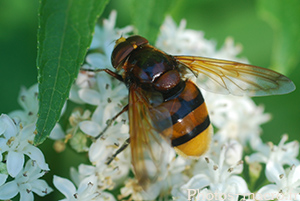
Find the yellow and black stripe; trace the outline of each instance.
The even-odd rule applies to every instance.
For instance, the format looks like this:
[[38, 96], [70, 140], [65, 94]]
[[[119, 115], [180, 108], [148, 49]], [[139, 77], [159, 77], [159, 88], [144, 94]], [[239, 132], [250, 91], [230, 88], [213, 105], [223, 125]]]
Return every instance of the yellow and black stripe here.
[[200, 91], [197, 87], [193, 82], [187, 80], [185, 83], [184, 89], [175, 97], [167, 101], [162, 104], [163, 107], [168, 109], [170, 113], [172, 121], [172, 134], [171, 141], [172, 145], [180, 154], [188, 156], [200, 156], [208, 149], [212, 132], [212, 127], [210, 124], [207, 108], [202, 95]]

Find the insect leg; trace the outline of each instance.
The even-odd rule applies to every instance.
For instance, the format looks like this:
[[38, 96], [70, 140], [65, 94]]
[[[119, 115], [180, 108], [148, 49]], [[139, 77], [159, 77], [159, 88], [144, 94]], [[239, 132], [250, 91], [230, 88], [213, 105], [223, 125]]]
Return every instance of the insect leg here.
[[103, 130], [99, 135], [94, 138], [97, 139], [103, 135], [106, 130], [110, 127], [113, 122], [114, 121], [123, 113], [127, 111], [128, 109], [128, 103], [119, 113], [112, 118], [107, 121], [107, 125], [106, 126]]
[[118, 74], [108, 69], [89, 69], [81, 68], [80, 70], [84, 71], [95, 72], [99, 72], [103, 71], [107, 73], [113, 77], [117, 79], [122, 82], [124, 82], [124, 81], [121, 75]]
[[115, 158], [115, 157], [125, 149], [127, 148], [127, 147], [130, 143], [130, 138], [128, 138], [116, 152], [110, 157], [108, 159], [106, 163], [108, 166]]

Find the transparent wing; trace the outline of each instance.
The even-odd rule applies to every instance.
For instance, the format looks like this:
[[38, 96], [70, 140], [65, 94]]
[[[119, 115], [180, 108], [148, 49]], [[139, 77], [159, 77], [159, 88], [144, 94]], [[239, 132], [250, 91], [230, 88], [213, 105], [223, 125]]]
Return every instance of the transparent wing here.
[[[162, 108], [158, 109], [154, 108], [150, 103], [144, 91], [140, 88], [132, 85], [129, 90], [130, 91], [129, 98], [129, 110], [130, 142], [131, 147], [132, 163], [136, 178], [145, 191], [148, 186], [163, 177], [167, 170], [167, 165], [169, 156], [170, 144], [170, 137], [172, 130], [172, 125], [170, 116], [168, 112]], [[160, 133], [164, 130], [163, 134]]]
[[295, 89], [295, 86], [291, 80], [285, 76], [274, 71], [267, 69], [251, 65], [230, 61], [207, 58], [203, 57], [183, 56], [174, 56], [178, 63], [190, 69], [197, 77], [197, 83], [200, 83], [200, 87], [211, 92], [223, 94], [231, 94], [239, 96], [245, 95], [252, 96], [259, 96], [281, 94], [289, 93]]

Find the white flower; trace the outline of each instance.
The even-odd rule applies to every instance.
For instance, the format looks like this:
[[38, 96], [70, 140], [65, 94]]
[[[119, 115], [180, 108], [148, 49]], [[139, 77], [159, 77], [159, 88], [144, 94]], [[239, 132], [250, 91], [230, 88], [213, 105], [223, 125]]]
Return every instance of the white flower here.
[[[25, 161], [24, 154], [28, 156], [33, 160], [35, 160], [37, 164], [41, 169], [45, 170], [49, 170], [48, 166], [45, 162], [44, 156], [42, 152], [36, 147], [32, 145], [32, 142], [34, 137], [35, 125], [31, 124], [23, 128], [18, 128], [15, 124], [11, 118], [4, 114], [0, 115], [0, 125], [3, 126], [1, 130], [2, 130], [0, 140], [0, 145], [1, 149], [0, 150], [3, 155], [7, 153], [6, 158], [7, 170], [10, 176], [15, 177], [22, 169]], [[0, 159], [2, 159], [2, 155], [0, 155]]]
[[229, 37], [227, 38], [226, 38], [225, 42], [221, 49], [217, 51], [213, 57], [219, 59], [231, 60], [235, 61], [239, 61], [244, 63], [248, 63], [248, 60], [245, 58], [237, 58], [237, 56], [242, 50], [242, 46], [240, 45], [235, 45], [234, 42], [233, 38]]
[[[198, 190], [200, 191], [209, 188], [209, 193], [213, 193], [230, 195], [238, 194], [249, 193], [247, 185], [245, 181], [242, 177], [235, 175], [241, 173], [243, 168], [243, 164], [241, 160], [233, 166], [229, 166], [225, 164], [225, 157], [226, 151], [228, 151], [227, 147], [223, 146], [219, 156], [219, 160], [217, 164], [212, 160], [206, 157], [204, 162], [204, 158], [200, 158], [199, 163], [201, 163], [202, 169], [196, 168], [194, 172], [198, 171], [200, 173], [194, 175], [187, 183], [179, 187], [173, 188], [172, 193], [174, 198], [179, 199], [184, 197], [187, 199], [190, 194], [192, 190], [190, 189]], [[216, 200], [230, 200], [229, 196], [225, 198], [221, 197]], [[234, 196], [234, 197], [230, 199], [234, 199], [237, 200], [238, 196]], [[206, 164], [207, 168], [202, 167]], [[196, 193], [194, 196], [197, 197]]]
[[19, 192], [20, 194], [20, 200], [23, 201], [34, 201], [33, 192], [39, 195], [40, 196], [44, 196], [52, 192], [52, 188], [48, 186], [48, 185], [44, 180], [38, 179], [41, 177], [45, 174], [45, 171], [40, 169], [37, 165], [35, 161], [31, 160], [28, 160], [24, 169], [16, 176], [14, 180], [10, 181], [2, 186], [0, 186], [0, 199], [6, 200], [15, 197]]
[[[154, 183], [149, 184], [146, 189], [142, 189], [137, 180], [129, 178], [125, 181], [125, 186], [121, 190], [121, 194], [118, 199], [124, 198], [130, 196], [130, 199], [135, 200], [153, 200], [157, 198], [160, 200], [166, 200], [169, 196], [170, 192], [174, 186], [182, 185], [188, 181], [188, 177], [182, 173], [187, 169], [188, 165], [187, 165], [189, 160], [185, 160], [183, 157], [179, 156], [176, 157], [175, 151], [170, 149], [168, 155], [167, 161], [161, 161], [160, 166], [160, 171], [162, 171], [159, 175], [159, 179]], [[145, 162], [147, 166], [153, 165], [153, 164]], [[164, 171], [164, 164], [167, 164], [167, 167]], [[164, 145], [170, 146], [166, 144], [161, 144]]]
[[[218, 95], [203, 91], [211, 119], [212, 124], [218, 129], [214, 137], [211, 146], [211, 150], [206, 153], [205, 157], [201, 158], [196, 162], [176, 156], [173, 149], [168, 159], [161, 163], [169, 162], [169, 166], [161, 170], [164, 174], [160, 175], [157, 182], [149, 186], [146, 193], [141, 187], [135, 178], [128, 178], [125, 182], [125, 186], [121, 187], [119, 199], [127, 198], [135, 200], [152, 199], [168, 199], [171, 191], [174, 199], [187, 200], [191, 188], [204, 195], [204, 200], [210, 200], [207, 195], [221, 195], [213, 198], [219, 200], [238, 200], [238, 194], [250, 194], [245, 179], [237, 175], [241, 173], [243, 169], [242, 159], [244, 146], [250, 145], [252, 149], [259, 150], [266, 154], [267, 147], [261, 143], [260, 134], [261, 130], [260, 125], [270, 120], [270, 115], [264, 113], [264, 108], [256, 105], [250, 98]], [[55, 186], [63, 192], [67, 200], [83, 200], [92, 199], [96, 200], [103, 194], [103, 190], [110, 190], [124, 180], [131, 168], [129, 149], [128, 148], [116, 157], [108, 166], [106, 162], [128, 137], [128, 118], [126, 113], [120, 115], [112, 125], [111, 120], [127, 103], [128, 91], [123, 83], [103, 72], [82, 71], [72, 88], [70, 99], [77, 103], [95, 106], [91, 114], [81, 118], [76, 118], [76, 124], [72, 125], [74, 133], [79, 127], [82, 132], [93, 137], [97, 136], [105, 129], [107, 125], [111, 124], [102, 136], [91, 144], [88, 151], [88, 156], [92, 165], [79, 165], [78, 172], [74, 169], [71, 170], [73, 179], [79, 188], [77, 189], [70, 181], [58, 177], [54, 178]], [[183, 19], [178, 27], [169, 16], [162, 26], [160, 35], [155, 46], [171, 54], [181, 54], [203, 56], [245, 62], [248, 60], [237, 58], [242, 46], [235, 45], [232, 39], [228, 38], [222, 48], [217, 51], [215, 42], [204, 38], [204, 33], [199, 31], [185, 29], [186, 23]], [[108, 20], [105, 20], [103, 28], [97, 26], [90, 53], [86, 56], [86, 63], [82, 68], [91, 69], [101, 69], [106, 68], [113, 70], [110, 59], [114, 43], [116, 39], [132, 30], [132, 27], [127, 27], [122, 30], [115, 30], [116, 13], [112, 12]], [[300, 147], [295, 146], [291, 149], [285, 146], [283, 151], [275, 149], [278, 153], [271, 157], [272, 161], [281, 159], [286, 155], [282, 152], [290, 153]], [[284, 161], [292, 159], [297, 165], [296, 153]], [[148, 168], [152, 162], [145, 161]], [[297, 189], [299, 184], [293, 184], [293, 188]], [[261, 158], [272, 155], [268, 153]], [[197, 194], [192, 197], [197, 199]], [[194, 82], [201, 87], [200, 83]]]
[[[94, 88], [82, 88], [78, 90], [78, 97], [82, 102], [97, 106], [90, 120], [86, 119], [78, 123], [79, 126], [82, 131], [87, 134], [94, 137], [98, 136], [104, 129], [107, 125], [107, 121], [112, 118], [122, 110], [122, 106], [125, 101], [127, 97], [128, 91], [125, 85], [104, 72], [98, 72], [95, 77], [96, 81]], [[105, 136], [118, 138], [119, 135], [122, 140], [128, 136], [128, 128], [127, 124], [122, 123], [127, 121], [127, 114], [123, 114], [112, 124], [106, 132]], [[121, 142], [115, 141], [116, 144]], [[110, 135], [111, 132], [115, 135]]]
[[[72, 133], [77, 132], [77, 126], [84, 133], [93, 137], [97, 137], [105, 129], [108, 124], [110, 119], [120, 112], [127, 101], [128, 90], [123, 83], [104, 72], [81, 71], [76, 81], [71, 90], [71, 94], [70, 99], [75, 102], [81, 104], [88, 104], [96, 107], [92, 114], [81, 118], [76, 118], [76, 121], [72, 121], [72, 128], [68, 130]], [[125, 151], [117, 156], [116, 160], [113, 160], [110, 165], [106, 165], [107, 160], [121, 145], [129, 136], [128, 119], [126, 111], [116, 119], [108, 128], [101, 137], [92, 143], [88, 150], [88, 155], [90, 160], [93, 165], [79, 165], [78, 172], [72, 168], [72, 176], [77, 184], [90, 177], [95, 177], [95, 184], [100, 190], [107, 189], [111, 189], [126, 177], [130, 168], [130, 161]], [[116, 13], [114, 10], [106, 21], [105, 19], [103, 27], [96, 27], [95, 33], [89, 53], [86, 58], [86, 64], [81, 68], [86, 69], [102, 69], [107, 68], [115, 71], [111, 65], [111, 56], [114, 46], [114, 41], [122, 35], [125, 35], [134, 29], [130, 26], [120, 29], [115, 29]]]
[[[87, 152], [89, 149], [87, 145], [88, 140], [86, 135], [80, 131], [79, 124], [83, 121], [90, 119], [91, 112], [88, 110], [83, 111], [80, 109], [75, 109], [73, 113], [70, 114], [69, 121], [70, 127], [66, 130], [67, 135], [65, 137], [65, 142], [69, 141], [72, 148], [78, 152]], [[64, 146], [65, 144], [61, 144], [58, 140], [57, 147], [57, 151], [62, 150], [64, 150]]]
[[204, 32], [188, 29], [186, 29], [186, 20], [181, 20], [178, 28], [172, 18], [168, 16], [161, 27], [159, 36], [158, 37], [155, 46], [165, 51], [170, 54], [178, 55], [179, 54], [199, 56], [214, 58], [232, 60], [243, 62], [247, 62], [246, 58], [241, 59], [236, 57], [242, 50], [241, 45], [235, 46], [232, 38], [226, 39], [224, 46], [219, 50], [217, 50], [215, 41], [204, 39]]
[[21, 87], [21, 90], [19, 94], [18, 101], [23, 110], [17, 110], [10, 113], [9, 115], [18, 125], [21, 121], [23, 126], [25, 126], [32, 123], [35, 123], [37, 119], [38, 107], [38, 84], [35, 84], [28, 89], [24, 88], [26, 87]]
[[[117, 80], [108, 75], [104, 72], [98, 72], [98, 73], [86, 71], [82, 70], [79, 74], [77, 79], [71, 90], [70, 99], [78, 103], [87, 103], [93, 105], [106, 104], [108, 100], [118, 102], [120, 98], [124, 98], [127, 94], [127, 90], [124, 84], [122, 84]], [[116, 29], [115, 26], [116, 17], [116, 13], [114, 10], [110, 15], [108, 20], [104, 20], [104, 25], [101, 27], [96, 26], [94, 35], [90, 49], [91, 49], [91, 53], [87, 54], [86, 59], [87, 64], [86, 64], [81, 68], [86, 69], [109, 69], [113, 71], [115, 70], [111, 64], [111, 54], [113, 50], [114, 46], [114, 41], [120, 37], [121, 35], [125, 35], [134, 29], [130, 26], [126, 27], [122, 29]], [[118, 96], [113, 95], [117, 94]], [[121, 96], [124, 94], [124, 97]]]
[[264, 113], [264, 108], [261, 106], [256, 106], [253, 100], [247, 97], [238, 97], [230, 95], [226, 95], [214, 94], [209, 92], [203, 91], [203, 94], [206, 100], [207, 107], [209, 111], [211, 121], [214, 126], [219, 129], [216, 134], [221, 142], [225, 142], [229, 139], [233, 139], [236, 140], [244, 146], [248, 144], [255, 146], [255, 142], [260, 136], [261, 130], [260, 125], [270, 120], [270, 115]]
[[93, 165], [85, 165], [81, 164], [78, 169], [78, 173], [74, 168], [71, 170], [72, 174], [72, 178], [77, 184], [85, 178], [88, 177], [93, 176], [97, 178], [97, 186], [101, 189], [111, 189], [123, 181], [128, 174], [131, 165], [128, 151], [131, 149], [129, 147], [121, 153], [112, 161], [110, 165], [106, 164], [107, 160], [112, 156], [121, 145], [128, 137], [128, 126], [126, 125], [125, 133], [121, 133], [123, 125], [120, 123], [115, 124], [117, 125], [113, 125], [107, 130], [107, 134], [98, 139], [90, 145], [88, 154], [90, 161]]
[[96, 50], [94, 49], [100, 50], [101, 53], [95, 52], [88, 54], [86, 58], [87, 63], [94, 68], [99, 69], [107, 68], [111, 70], [114, 70], [111, 64], [111, 54], [113, 50], [114, 46], [114, 41], [120, 37], [121, 35], [125, 37], [126, 37], [128, 33], [133, 31], [133, 27], [131, 26], [127, 26], [121, 29], [115, 28], [116, 19], [117, 15], [116, 11], [112, 11], [108, 19], [103, 20], [103, 25], [102, 27], [96, 26], [95, 30], [95, 34], [92, 41], [90, 48], [92, 50]]
[[100, 201], [104, 200], [111, 201], [115, 201], [115, 198], [110, 193], [106, 192], [99, 192], [96, 183], [96, 177], [88, 177], [81, 181], [77, 190], [73, 183], [67, 179], [62, 178], [54, 175], [53, 182], [55, 186], [66, 198], [61, 200], [62, 201]]
[[125, 151], [122, 152], [122, 153], [118, 155], [118, 160], [114, 160], [110, 165], [107, 165], [103, 162], [97, 161], [97, 163], [93, 165], [87, 165], [81, 164], [78, 168], [78, 173], [73, 167], [71, 170], [72, 179], [74, 180], [76, 184], [78, 184], [84, 179], [91, 176], [96, 178], [97, 180], [95, 182], [99, 189], [104, 190], [106, 189], [111, 190], [124, 181], [124, 180], [127, 176], [129, 172], [130, 166], [130, 162], [127, 157], [126, 159], [124, 156]]
[[[126, 37], [128, 33], [133, 31], [133, 27], [131, 26], [127, 26], [123, 28], [120, 29], [115, 27], [117, 13], [116, 11], [112, 11], [108, 19], [104, 19], [103, 22], [103, 26], [96, 26], [95, 29], [95, 33], [90, 47], [91, 53], [87, 54], [86, 59], [86, 61], [88, 65], [83, 66], [83, 68], [90, 66], [91, 68], [96, 69], [102, 69], [107, 68], [111, 70], [114, 70], [111, 64], [111, 54], [113, 50], [115, 43], [113, 42], [121, 36], [121, 35]], [[94, 51], [97, 50], [99, 51]]]
[[269, 181], [275, 183], [273, 184], [269, 184], [265, 186], [264, 186], [259, 190], [258, 190], [257, 194], [266, 195], [264, 196], [268, 195], [267, 200], [272, 200], [276, 199], [281, 200], [300, 200], [300, 165], [297, 166], [293, 165], [289, 167], [287, 172], [286, 173], [281, 165], [281, 164], [271, 161], [267, 163], [266, 170], [266, 174], [267, 178]]
[[243, 151], [243, 147], [238, 141], [231, 139], [228, 140], [224, 142], [219, 139], [221, 135], [215, 134], [213, 137], [210, 147], [209, 151], [207, 152], [206, 157], [210, 157], [209, 158], [217, 161], [221, 153], [222, 149], [219, 148], [223, 146], [223, 145], [226, 147], [225, 152], [225, 161], [224, 161], [226, 165], [232, 166], [236, 164], [241, 160], [242, 160]]
[[[35, 124], [37, 120], [38, 116], [38, 105], [39, 107], [38, 100], [38, 85], [37, 83], [33, 85], [28, 89], [24, 88], [26, 87], [21, 87], [21, 90], [19, 94], [18, 101], [20, 105], [22, 108], [22, 110], [16, 110], [9, 113], [9, 115], [17, 125], [21, 124], [23, 127], [28, 125], [31, 124]], [[49, 138], [54, 139], [61, 139], [64, 137], [64, 133], [61, 128], [59, 124], [57, 123], [54, 128], [50, 134]], [[65, 109], [65, 105], [63, 109], [62, 108], [62, 113], [63, 113]]]
[[[227, 201], [238, 200], [239, 198], [239, 194], [237, 193], [225, 192], [221, 192], [217, 190], [213, 191], [207, 188], [203, 188], [205, 189], [187, 189], [188, 194], [183, 194], [179, 192], [176, 197], [173, 197], [173, 200], [179, 201], [194, 200], [192, 201], [197, 200], [206, 201], [217, 200], [222, 201], [226, 200]], [[251, 194], [249, 193], [242, 193], [240, 196], [243, 196], [245, 199], [246, 197], [247, 196]], [[247, 199], [247, 201], [251, 201], [249, 200]]]
[[[219, 133], [220, 135], [219, 140], [225, 142], [229, 139], [234, 139], [244, 145], [259, 138], [260, 130], [261, 132], [260, 125], [266, 122], [270, 119], [270, 115], [264, 114], [263, 107], [257, 107], [251, 99], [247, 97], [238, 97], [230, 95], [221, 95], [208, 92], [203, 90], [202, 92], [205, 99], [206, 103], [211, 119], [213, 125], [220, 129]], [[194, 55], [215, 58], [239, 61], [242, 62], [247, 62], [247, 60], [238, 58], [237, 56], [241, 51], [241, 46], [235, 46], [233, 40], [229, 38], [225, 42], [224, 46], [219, 50], [216, 49], [216, 43], [210, 40], [204, 39], [204, 33], [200, 31], [185, 29], [186, 23], [185, 19], [181, 21], [178, 28], [171, 17], [167, 17], [161, 28], [161, 30], [155, 46], [169, 53], [174, 54]], [[191, 78], [201, 89], [201, 82], [193, 76]]]
[[[129, 172], [131, 167], [130, 156], [130, 147], [128, 147], [123, 151], [112, 161], [110, 165], [106, 164], [107, 160], [112, 156], [121, 145], [118, 146], [109, 144], [109, 140], [104, 140], [100, 139], [90, 147], [89, 156], [91, 162], [95, 165], [94, 174], [98, 176], [98, 184], [101, 188], [106, 189], [110, 189], [114, 188], [124, 181]], [[97, 151], [98, 149], [98, 153], [96, 153]], [[89, 174], [93, 172], [89, 172]]]
[[99, 107], [104, 107], [107, 105], [118, 104], [126, 98], [128, 94], [128, 91], [125, 85], [104, 72], [99, 72], [96, 76], [96, 85], [94, 89], [88, 88], [83, 88], [78, 91], [79, 98], [85, 103], [92, 105], [95, 105]]
[[176, 55], [181, 54], [208, 56], [215, 54], [216, 45], [214, 41], [209, 41], [204, 38], [204, 33], [200, 31], [191, 30], [189, 29], [185, 29], [186, 25], [186, 21], [182, 19], [178, 28], [175, 23], [171, 17], [167, 17], [160, 29], [160, 33], [157, 39], [155, 46], [167, 52], [167, 53]]
[[72, 112], [69, 118], [69, 121], [70, 127], [67, 131], [68, 135], [72, 135], [73, 136], [77, 133], [79, 128], [79, 124], [84, 121], [89, 120], [91, 115], [91, 112], [88, 110], [83, 111], [83, 112], [79, 110], [74, 110], [76, 111]]
[[278, 146], [274, 145], [270, 142], [271, 143], [264, 144], [260, 141], [256, 142], [258, 144], [256, 147], [257, 152], [252, 154], [246, 158], [248, 163], [256, 162], [267, 163], [271, 162], [278, 163], [282, 165], [288, 164], [289, 165], [296, 165], [300, 164], [300, 162], [297, 158], [299, 151], [299, 142], [295, 141], [290, 142], [286, 143], [288, 136], [287, 135], [283, 135], [283, 136], [278, 145]]
[[[122, 102], [124, 102], [126, 97], [127, 97], [128, 91], [123, 83], [119, 83], [119, 81], [111, 78], [111, 76], [104, 73], [98, 73], [97, 76], [97, 89], [80, 89], [78, 92], [80, 98], [87, 103], [97, 106], [97, 107], [93, 113], [90, 120], [85, 120], [78, 123], [79, 127], [84, 133], [94, 137], [98, 136], [107, 126], [107, 122], [122, 110]], [[102, 140], [105, 139], [105, 147], [115, 145], [119, 146], [121, 144], [129, 137], [128, 118], [126, 111], [116, 119], [108, 128], [102, 136], [101, 135]], [[93, 163], [97, 160], [90, 151], [90, 159]], [[100, 151], [92, 152], [99, 156]], [[92, 150], [95, 144], [95, 142], [91, 147]], [[101, 153], [103, 157], [106, 154]]]

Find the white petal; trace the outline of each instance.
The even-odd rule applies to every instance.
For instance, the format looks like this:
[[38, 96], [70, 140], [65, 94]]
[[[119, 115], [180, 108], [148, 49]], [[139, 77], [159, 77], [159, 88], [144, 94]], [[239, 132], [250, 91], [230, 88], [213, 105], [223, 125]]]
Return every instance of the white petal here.
[[92, 54], [88, 54], [86, 57], [86, 61], [93, 66], [99, 68], [103, 68], [104, 65], [105, 67], [105, 62], [106, 58], [103, 54], [97, 53], [90, 53]]
[[255, 195], [258, 201], [259, 200], [271, 200], [275, 199], [277, 197], [275, 197], [272, 199], [272, 196], [280, 194], [279, 193], [278, 194], [279, 190], [278, 188], [277, 190], [277, 186], [273, 184], [269, 184], [269, 185], [264, 186], [260, 189], [258, 191]]
[[100, 36], [101, 30], [99, 26], [96, 26], [95, 29], [94, 37], [93, 37], [90, 47], [90, 49], [94, 49], [99, 47], [101, 43], [100, 42], [99, 40]]
[[39, 149], [36, 147], [32, 145], [30, 145], [26, 147], [24, 151], [26, 155], [30, 157], [33, 160], [35, 160], [39, 167], [44, 170], [50, 170], [48, 165], [49, 164], [45, 163], [45, 159], [43, 154], [40, 149]]
[[230, 185], [235, 185], [236, 189], [236, 193], [248, 193], [250, 192], [247, 186], [247, 183], [246, 182], [242, 177], [238, 176], [232, 176], [225, 182]]
[[294, 183], [298, 181], [299, 183], [300, 181], [300, 165], [299, 165], [295, 167], [294, 174], [293, 173], [291, 182]]
[[267, 163], [266, 168], [266, 173], [265, 173], [268, 180], [272, 182], [276, 182], [277, 184], [281, 182], [280, 180], [281, 180], [279, 176], [279, 175], [284, 174], [284, 170], [280, 164], [272, 161], [271, 161]]
[[206, 175], [200, 174], [193, 176], [189, 181], [189, 182], [181, 187], [181, 189], [185, 189], [183, 190], [190, 189], [199, 189], [204, 188], [204, 187], [209, 185], [210, 183], [210, 182]]
[[[96, 82], [95, 73], [93, 72], [85, 72], [83, 73], [79, 73], [75, 83], [76, 83], [77, 87], [81, 89], [84, 88], [86, 88], [93, 89], [96, 84]], [[92, 68], [88, 65], [83, 65], [83, 68], [90, 69], [94, 69]]]
[[56, 123], [55, 127], [54, 127], [49, 136], [50, 139], [55, 140], [63, 139], [65, 136], [65, 134], [60, 124]]
[[12, 136], [16, 136], [16, 135], [18, 131], [18, 130], [12, 119], [7, 115], [6, 114], [2, 114], [0, 117], [0, 122], [2, 122], [2, 126], [1, 124], [2, 130], [1, 128], [2, 132], [0, 134], [3, 133], [3, 127], [5, 127], [5, 132], [4, 130], [5, 136], [8, 139], [12, 137]]
[[31, 181], [32, 191], [40, 196], [44, 196], [52, 192], [53, 190], [52, 188], [48, 186], [48, 184], [43, 180], [40, 179], [36, 180], [32, 182]]
[[104, 110], [104, 106], [100, 105], [101, 106], [98, 106], [92, 115], [92, 121], [99, 123], [101, 125], [103, 125], [105, 122], [106, 121], [109, 119], [105, 117], [107, 119], [104, 119], [103, 110]]
[[75, 84], [73, 84], [71, 88], [69, 96], [70, 100], [71, 100], [76, 103], [80, 104], [84, 104], [84, 101], [81, 100], [78, 93], [79, 87]]
[[14, 181], [10, 181], [12, 182], [9, 182], [0, 187], [0, 200], [6, 200], [10, 199], [14, 197], [18, 194], [18, 186], [16, 182]]
[[87, 134], [91, 136], [96, 137], [102, 130], [102, 129], [98, 123], [91, 121], [83, 121], [79, 123], [79, 126], [82, 131]]
[[1, 118], [3, 114], [0, 116], [0, 135], [4, 133], [6, 129], [7, 126], [6, 125], [4, 122], [3, 120], [2, 122], [2, 118]]
[[92, 105], [96, 105], [100, 104], [101, 96], [97, 91], [90, 89], [80, 89], [78, 92], [80, 98], [85, 102]]
[[8, 176], [9, 175], [4, 174], [0, 174], [0, 186], [4, 184], [5, 183]]
[[90, 145], [89, 155], [89, 159], [92, 163], [101, 161], [105, 161], [107, 158], [112, 152], [112, 148], [107, 148], [104, 140], [100, 139], [99, 138], [96, 142], [92, 143], [91, 147]]
[[18, 173], [22, 170], [24, 163], [24, 155], [22, 153], [11, 151], [9, 151], [7, 157], [7, 170], [10, 176], [11, 175], [12, 177], [16, 177]]
[[234, 140], [232, 140], [228, 142], [227, 148], [225, 152], [225, 160], [227, 164], [231, 166], [236, 164], [242, 159], [243, 149], [242, 145], [238, 142]]
[[[34, 174], [34, 175], [39, 173], [41, 170], [38, 166], [35, 161], [31, 160], [28, 160], [25, 165], [25, 168], [24, 166], [23, 172], [27, 172], [32, 175]], [[38, 178], [40, 177], [36, 177], [34, 178]]]
[[[98, 88], [102, 95], [103, 93], [106, 94], [108, 90], [109, 91], [110, 91], [111, 87], [112, 87], [111, 80], [111, 76], [106, 73], [98, 73], [96, 78], [97, 80], [97, 82]], [[107, 88], [108, 86], [108, 89]]]
[[162, 183], [160, 182], [156, 182], [158, 183], [152, 184], [146, 187], [148, 188], [146, 192], [144, 191], [142, 191], [140, 192], [143, 198], [143, 200], [155, 200], [155, 198], [157, 198], [159, 194], [161, 189], [162, 189]]
[[268, 160], [268, 158], [264, 155], [260, 153], [253, 153], [255, 154], [251, 154], [248, 158], [247, 160], [249, 161], [246, 161], [250, 163], [255, 162], [262, 162], [266, 163]]
[[[211, 198], [211, 196], [213, 193], [212, 191], [207, 189], [207, 188], [204, 189], [199, 192], [200, 193], [196, 192], [196, 200], [202, 200], [206, 201], [207, 200], [212, 200], [207, 198]], [[199, 190], [197, 189], [189, 189], [192, 190]], [[213, 199], [216, 200], [217, 200], [217, 198]], [[193, 191], [192, 193], [194, 193]], [[222, 198], [221, 200], [223, 200]]]
[[71, 199], [76, 192], [76, 189], [73, 183], [67, 179], [54, 175], [53, 179], [53, 183], [56, 188], [63, 194], [64, 194], [66, 198]]
[[21, 191], [20, 194], [20, 201], [33, 201], [34, 200], [33, 193], [30, 191], [23, 190], [25, 191]]
[[[88, 189], [88, 188], [92, 188], [88, 190], [91, 190], [93, 193], [96, 189], [97, 187], [96, 183], [97, 185], [97, 177], [94, 175], [87, 177], [82, 180], [79, 185], [78, 189], [78, 193], [82, 193]], [[93, 185], [90, 185], [91, 184]]]
[[76, 186], [78, 186], [80, 182], [81, 176], [77, 170], [78, 169], [76, 169], [73, 167], [71, 167], [70, 170], [70, 175], [71, 179]]
[[22, 125], [27, 125], [28, 119], [28, 112], [26, 112], [22, 110], [17, 110], [10, 112], [8, 115], [12, 118], [15, 123], [16, 121], [16, 125], [19, 125], [20, 122], [22, 122]]
[[261, 153], [265, 153], [263, 154], [268, 155], [270, 151], [270, 147], [262, 142], [262, 139], [259, 137], [252, 137], [250, 141], [250, 144], [253, 150], [255, 150]]
[[21, 136], [21, 140], [25, 140], [23, 141], [27, 140], [25, 141], [32, 140], [34, 137], [34, 132], [36, 128], [36, 127], [35, 123], [31, 123], [33, 124], [30, 124], [26, 126], [21, 130], [19, 135], [17, 136]]
[[104, 119], [102, 120], [106, 121], [111, 118], [115, 116], [115, 115], [121, 111], [121, 107], [120, 109], [116, 104], [109, 104], [104, 107], [106, 108], [102, 108], [101, 114], [102, 113]]
[[80, 164], [78, 168], [78, 170], [81, 176], [82, 175], [87, 176], [93, 174], [94, 171], [95, 173], [95, 166], [83, 164]]
[[10, 149], [8, 145], [7, 144], [7, 139], [0, 137], [0, 149], [1, 147], [0, 151], [0, 161], [2, 161], [2, 154], [1, 153], [3, 153]]

